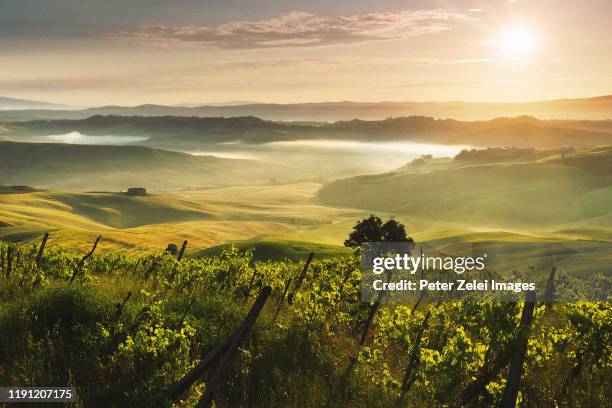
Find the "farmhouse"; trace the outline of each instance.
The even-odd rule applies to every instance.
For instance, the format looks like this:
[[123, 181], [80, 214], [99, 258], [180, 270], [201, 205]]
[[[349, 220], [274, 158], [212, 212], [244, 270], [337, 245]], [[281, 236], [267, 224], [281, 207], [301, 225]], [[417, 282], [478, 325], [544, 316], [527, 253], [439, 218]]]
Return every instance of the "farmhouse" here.
[[146, 196], [147, 194], [146, 188], [138, 187], [137, 187], [128, 188], [126, 194], [130, 196]]

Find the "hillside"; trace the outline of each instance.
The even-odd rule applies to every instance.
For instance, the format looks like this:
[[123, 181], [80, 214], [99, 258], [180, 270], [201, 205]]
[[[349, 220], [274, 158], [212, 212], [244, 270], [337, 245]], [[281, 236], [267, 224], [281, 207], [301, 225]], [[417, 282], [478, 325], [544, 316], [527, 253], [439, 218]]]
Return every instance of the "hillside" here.
[[0, 142], [0, 185], [29, 185], [33, 187], [92, 191], [99, 190], [116, 191], [125, 190], [129, 187], [140, 186], [153, 190], [193, 186], [212, 186], [263, 183], [283, 167], [256, 161], [227, 159], [208, 156], [198, 156], [137, 146], [99, 146], [46, 143], [30, 143]]
[[298, 140], [340, 140], [372, 142], [406, 141], [428, 143], [489, 146], [516, 146], [546, 149], [554, 149], [564, 144], [579, 147], [612, 143], [612, 121], [575, 121], [541, 120], [531, 117], [499, 118], [488, 121], [437, 120], [433, 118], [419, 116], [391, 118], [379, 121], [354, 120], [330, 123], [282, 123], [266, 121], [255, 117], [234, 117], [230, 118], [212, 117], [205, 118], [168, 116], [159, 117], [121, 116], [94, 116], [81, 120], [53, 120], [3, 123], [3, 135], [18, 140], [35, 138], [39, 140], [46, 135], [58, 135], [78, 132], [84, 135], [134, 137], [141, 138], [136, 143], [153, 147], [181, 150], [189, 150], [213, 144], [223, 144], [240, 142], [244, 144], [262, 144], [272, 142]]
[[603, 120], [612, 118], [612, 95], [589, 98], [549, 100], [523, 103], [494, 103], [453, 101], [445, 102], [335, 102], [280, 104], [255, 103], [227, 106], [212, 105], [191, 107], [181, 106], [168, 106], [148, 104], [130, 107], [120, 106], [107, 106], [78, 110], [46, 110], [39, 107], [34, 109], [24, 107], [17, 110], [0, 112], [0, 120], [69, 119], [83, 119], [94, 115], [183, 116], [257, 116], [267, 120], [286, 121], [306, 120], [311, 121], [339, 121], [357, 118], [368, 120], [381, 120], [390, 116], [402, 116], [421, 115], [439, 118], [454, 118], [462, 120], [485, 120], [503, 116], [517, 116], [526, 114], [549, 119], [582, 119]]
[[425, 226], [443, 224], [472, 229], [488, 229], [505, 228], [509, 230], [531, 230], [535, 229], [556, 230], [580, 226], [607, 229], [612, 228], [612, 213], [609, 204], [612, 200], [612, 185], [610, 161], [612, 154], [612, 147], [608, 146], [596, 149], [580, 151], [565, 158], [535, 162], [475, 164], [421, 172], [393, 173], [356, 177], [335, 181], [324, 186], [317, 195], [320, 203], [395, 213], [409, 218], [422, 219]]
[[591, 172], [598, 175], [599, 178], [609, 179], [612, 175], [612, 146], [595, 146], [593, 147], [587, 148], [571, 154], [567, 154], [562, 158], [558, 155], [550, 156], [542, 159], [541, 163], [561, 163], [566, 165], [580, 168]]
[[263, 143], [268, 141], [283, 140], [292, 137], [284, 134], [292, 131], [298, 133], [309, 129], [304, 127], [265, 121], [255, 117], [234, 117], [230, 118], [216, 117], [201, 118], [197, 117], [164, 116], [154, 117], [128, 116], [102, 116], [98, 115], [81, 120], [54, 120], [34, 121], [8, 124], [5, 133], [16, 137], [38, 135], [48, 135], [59, 134], [77, 131], [83, 134], [100, 136], [117, 135], [143, 136], [151, 139], [148, 144], [162, 145], [171, 143], [186, 145], [195, 143], [204, 144], [242, 141], [247, 142]]
[[[157, 192], [140, 197], [108, 192], [70, 192], [51, 190], [35, 190], [25, 187], [0, 187], [0, 239], [13, 241], [36, 240], [45, 232], [52, 232], [52, 244], [60, 243], [84, 248], [91, 239], [100, 234], [104, 235], [105, 248], [132, 252], [139, 251], [149, 252], [165, 248], [168, 243], [188, 239], [191, 252], [230, 242], [237, 242], [243, 247], [247, 245], [259, 248], [258, 258], [274, 255], [293, 258], [316, 248], [318, 252], [324, 249], [336, 254], [343, 249], [338, 247], [352, 226], [352, 220], [365, 216], [366, 212], [320, 206], [311, 202], [311, 198], [321, 185], [312, 183], [299, 183], [291, 185], [271, 185], [241, 186]], [[336, 221], [349, 221], [339, 225]]]
[[350, 135], [365, 140], [384, 140], [388, 141], [409, 140], [421, 142], [445, 144], [461, 144], [499, 147], [512, 146], [529, 147], [543, 149], [557, 148], [563, 144], [582, 147], [609, 143], [612, 139], [612, 121], [574, 121], [542, 120], [528, 116], [521, 116], [510, 118], [498, 118], [487, 121], [436, 120], [430, 117], [409, 117], [389, 118], [382, 121], [366, 121], [356, 120], [331, 124], [319, 131], [334, 135]]
[[[50, 103], [46, 102], [26, 100], [0, 96], [0, 110], [28, 110], [63, 109], [67, 108], [63, 105]], [[4, 113], [0, 112], [0, 116]]]

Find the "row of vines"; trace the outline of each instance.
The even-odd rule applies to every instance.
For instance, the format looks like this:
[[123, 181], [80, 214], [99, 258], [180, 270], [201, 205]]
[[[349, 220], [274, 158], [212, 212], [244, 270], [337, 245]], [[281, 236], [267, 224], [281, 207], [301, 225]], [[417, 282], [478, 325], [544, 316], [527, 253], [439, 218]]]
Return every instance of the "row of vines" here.
[[[326, 259], [311, 258], [300, 263], [285, 261], [253, 262], [253, 252], [229, 248], [216, 257], [189, 258], [186, 241], [177, 255], [166, 251], [140, 257], [105, 251], [103, 238], [85, 252], [47, 245], [47, 235], [41, 244], [0, 243], [0, 383], [4, 385], [75, 385], [82, 406], [334, 406], [454, 407], [459, 406], [606, 406], [612, 365], [612, 309], [607, 302], [544, 303], [534, 300], [502, 303], [486, 302], [422, 302], [418, 305], [360, 302], [359, 255]], [[518, 369], [519, 382], [513, 397], [507, 386]], [[236, 354], [227, 357], [233, 340]], [[517, 357], [522, 343], [525, 349], [522, 358]], [[250, 325], [238, 338], [245, 323]]]

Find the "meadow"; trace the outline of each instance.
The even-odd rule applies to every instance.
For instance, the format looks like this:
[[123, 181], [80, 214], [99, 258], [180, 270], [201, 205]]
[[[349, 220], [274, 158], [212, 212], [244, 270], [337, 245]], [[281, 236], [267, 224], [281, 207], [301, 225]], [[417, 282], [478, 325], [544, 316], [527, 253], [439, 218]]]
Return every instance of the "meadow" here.
[[[584, 256], [588, 256], [597, 269], [610, 258], [609, 252], [600, 250], [612, 238], [612, 220], [610, 211], [612, 154], [609, 146], [579, 150], [566, 155], [556, 151], [530, 151], [480, 150], [451, 159], [417, 159], [393, 172], [345, 178], [323, 184], [313, 182], [159, 190], [139, 198], [116, 192], [73, 192], [53, 190], [25, 190], [5, 188], [0, 195], [0, 238], [11, 241], [37, 241], [44, 232], [51, 232], [51, 243], [84, 249], [97, 234], [105, 236], [103, 250], [142, 254], [162, 250], [170, 243], [188, 240], [192, 254], [216, 254], [232, 242], [243, 249], [254, 247], [256, 259], [296, 259], [312, 251], [331, 256], [346, 253], [342, 243], [356, 221], [374, 212], [382, 217], [394, 217], [405, 225], [410, 235], [418, 242], [448, 250], [466, 243], [486, 243], [518, 256], [521, 251], [527, 251], [524, 257], [531, 260], [539, 258], [528, 251], [557, 251], [561, 256], [550, 259], [544, 270], [556, 262], [584, 271]], [[571, 248], [579, 245], [585, 252], [583, 257]]]
[[331, 249], [342, 251], [342, 237], [351, 229], [351, 221], [367, 214], [363, 211], [318, 205], [311, 199], [320, 186], [313, 182], [287, 185], [241, 186], [190, 190], [178, 190], [155, 193], [140, 198], [118, 193], [87, 193], [48, 191], [23, 192], [6, 190], [0, 197], [0, 238], [7, 240], [37, 240], [45, 232], [51, 232], [50, 244], [66, 245], [84, 249], [90, 240], [100, 234], [104, 236], [104, 250], [120, 250], [130, 253], [147, 253], [162, 250], [171, 242], [188, 239], [192, 248], [200, 250], [230, 242], [252, 241], [255, 247], [259, 241], [284, 242], [294, 241], [304, 246], [319, 245], [317, 249]]

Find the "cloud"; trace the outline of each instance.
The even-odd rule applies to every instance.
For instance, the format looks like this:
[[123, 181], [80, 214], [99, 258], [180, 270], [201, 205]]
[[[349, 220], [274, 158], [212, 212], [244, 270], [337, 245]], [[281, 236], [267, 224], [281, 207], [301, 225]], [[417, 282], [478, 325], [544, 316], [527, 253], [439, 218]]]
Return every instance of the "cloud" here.
[[140, 27], [138, 31], [120, 31], [106, 34], [113, 37], [138, 39], [163, 44], [194, 45], [215, 47], [225, 49], [274, 48], [285, 47], [309, 47], [342, 44], [353, 44], [373, 41], [394, 40], [433, 33], [439, 33], [454, 28], [460, 21], [470, 19], [463, 14], [442, 9], [430, 10], [383, 12], [355, 15], [318, 15], [302, 12], [293, 12], [271, 19], [256, 21], [234, 21], [215, 26], [183, 26], [149, 25]]
[[470, 85], [481, 85], [487, 82], [480, 80], [475, 80], [471, 81], [423, 81], [404, 83], [398, 83], [390, 85], [385, 85], [381, 87], [388, 89], [399, 89], [422, 88], [437, 88], [454, 87]]

